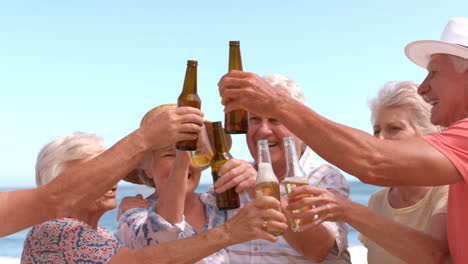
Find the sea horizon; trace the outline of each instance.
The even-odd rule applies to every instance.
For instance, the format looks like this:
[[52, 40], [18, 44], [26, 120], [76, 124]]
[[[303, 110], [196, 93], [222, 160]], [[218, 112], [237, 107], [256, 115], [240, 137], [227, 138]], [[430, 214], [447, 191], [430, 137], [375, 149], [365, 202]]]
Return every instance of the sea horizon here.
[[[1, 257], [5, 257], [16, 259], [20, 259], [24, 240], [29, 230], [29, 228], [2, 238], [0, 238], [0, 261], [6, 262], [5, 258], [2, 261]], [[357, 181], [349, 181], [350, 187], [350, 198], [354, 201], [366, 205], [370, 194], [381, 188], [375, 186], [364, 184], [356, 180]], [[121, 199], [126, 196], [133, 196], [139, 193], [145, 196], [152, 193], [152, 189], [148, 187], [140, 185], [126, 184], [119, 184], [117, 192], [117, 199], [120, 204]], [[117, 225], [116, 216], [117, 210], [113, 209], [105, 213], [100, 220], [99, 225], [110, 230], [112, 234], [116, 231]], [[348, 247], [359, 252], [360, 256], [365, 250], [357, 239], [358, 233], [355, 229], [349, 226], [348, 243]], [[23, 186], [19, 187], [0, 187], [0, 192], [20, 189], [35, 188], [28, 186]], [[196, 191], [199, 192], [205, 192], [212, 184], [203, 183], [199, 185]], [[359, 257], [361, 260], [362, 256]], [[359, 263], [364, 263], [360, 261]]]

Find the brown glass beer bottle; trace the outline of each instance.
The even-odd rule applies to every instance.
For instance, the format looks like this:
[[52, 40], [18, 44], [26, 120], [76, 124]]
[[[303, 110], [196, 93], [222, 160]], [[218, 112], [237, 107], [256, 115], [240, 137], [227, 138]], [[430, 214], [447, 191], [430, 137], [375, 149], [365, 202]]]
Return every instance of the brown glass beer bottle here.
[[[211, 166], [213, 181], [214, 183], [219, 179], [218, 172], [222, 167], [228, 160], [232, 159], [232, 155], [229, 153], [225, 137], [224, 136], [223, 129], [220, 121], [212, 123], [215, 149], [214, 150], [214, 155], [211, 161]], [[239, 194], [235, 190], [235, 188], [232, 188], [222, 193], [216, 193], [216, 202], [218, 209], [223, 210], [239, 208], [240, 206]]]
[[[177, 103], [178, 107], [184, 106], [188, 106], [200, 109], [201, 107], [201, 101], [197, 93], [197, 61], [193, 60], [187, 60], [187, 66], [183, 88], [183, 90], [178, 99]], [[194, 140], [180, 141], [176, 143], [176, 148], [180, 150], [193, 151], [197, 149], [197, 139]]]
[[[225, 114], [225, 129], [226, 133], [233, 134], [246, 134], [248, 131], [248, 116], [246, 110], [238, 109]], [[236, 70], [243, 71], [242, 65], [240, 49], [240, 41], [229, 41], [230, 48], [229, 53], [229, 71]]]

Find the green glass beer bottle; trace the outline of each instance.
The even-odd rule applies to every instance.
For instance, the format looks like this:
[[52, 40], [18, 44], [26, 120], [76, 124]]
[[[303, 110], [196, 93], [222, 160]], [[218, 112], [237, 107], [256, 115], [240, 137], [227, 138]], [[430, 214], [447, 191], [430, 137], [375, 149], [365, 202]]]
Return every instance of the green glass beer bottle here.
[[[193, 60], [187, 60], [187, 66], [183, 88], [183, 90], [179, 97], [177, 103], [178, 107], [188, 106], [200, 109], [201, 107], [201, 101], [197, 93], [197, 61]], [[176, 143], [176, 148], [180, 150], [193, 151], [197, 149], [197, 140], [192, 140], [180, 141]]]
[[[228, 149], [222, 126], [220, 121], [212, 123], [215, 149], [214, 150], [214, 155], [211, 161], [211, 166], [213, 181], [214, 183], [219, 179], [218, 172], [227, 161], [233, 158]], [[239, 208], [240, 206], [240, 201], [239, 196], [234, 187], [222, 193], [216, 193], [216, 204], [218, 209], [223, 210]]]
[[[232, 111], [225, 114], [225, 129], [226, 133], [231, 134], [246, 134], [248, 131], [248, 115], [246, 111], [242, 109], [238, 109], [233, 111]], [[240, 41], [229, 41], [230, 48], [229, 53], [229, 71], [233, 70], [237, 70], [241, 71], [243, 70], [242, 65], [240, 49]]]

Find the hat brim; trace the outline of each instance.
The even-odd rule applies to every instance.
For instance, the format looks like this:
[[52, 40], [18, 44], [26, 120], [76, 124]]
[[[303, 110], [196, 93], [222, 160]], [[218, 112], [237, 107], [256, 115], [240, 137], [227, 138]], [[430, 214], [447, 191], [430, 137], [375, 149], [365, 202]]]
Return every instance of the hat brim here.
[[[146, 174], [144, 170], [140, 168], [136, 168], [130, 172], [123, 180], [134, 184], [143, 184], [151, 187], [155, 186]], [[212, 126], [212, 122], [208, 120], [204, 120], [204, 123], [206, 130], [212, 149], [214, 149], [214, 138]], [[231, 149], [232, 145], [232, 140], [231, 135], [224, 133], [228, 149], [229, 150]], [[206, 170], [209, 166], [200, 169], [202, 170]]]
[[446, 54], [468, 59], [468, 48], [457, 44], [442, 41], [432, 40], [423, 40], [419, 41], [415, 41], [409, 44], [405, 48], [405, 53], [408, 58], [413, 62], [421, 67], [426, 68], [433, 54]]

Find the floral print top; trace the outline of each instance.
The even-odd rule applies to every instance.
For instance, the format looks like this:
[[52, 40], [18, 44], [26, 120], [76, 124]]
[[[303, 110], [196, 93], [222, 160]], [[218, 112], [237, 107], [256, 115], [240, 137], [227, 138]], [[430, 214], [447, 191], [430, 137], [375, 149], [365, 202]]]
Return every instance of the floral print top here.
[[21, 261], [22, 264], [52, 263], [57, 264], [73, 263], [100, 264], [108, 263], [113, 255], [116, 253], [120, 246], [116, 239], [112, 236], [108, 230], [99, 227], [96, 229], [85, 223], [79, 220], [70, 218], [58, 218], [60, 219], [51, 220], [35, 226], [31, 229], [26, 238], [24, 245]]
[[[158, 199], [151, 198], [146, 199], [150, 202], [150, 209], [144, 208], [136, 208], [128, 210], [120, 217], [119, 221], [118, 230], [115, 235], [119, 242], [124, 246], [134, 249], [140, 249], [148, 246], [185, 238], [196, 235], [197, 231], [187, 222], [183, 219], [181, 223], [173, 224], [167, 221], [157, 213], [155, 205]], [[203, 227], [202, 231], [204, 231], [223, 224], [227, 219], [226, 211], [217, 210], [214, 192], [211, 188], [210, 192], [200, 194], [200, 199], [204, 205], [207, 218], [208, 218], [207, 224]], [[197, 264], [225, 264], [230, 263], [228, 255], [225, 249], [223, 249], [197, 262]]]

